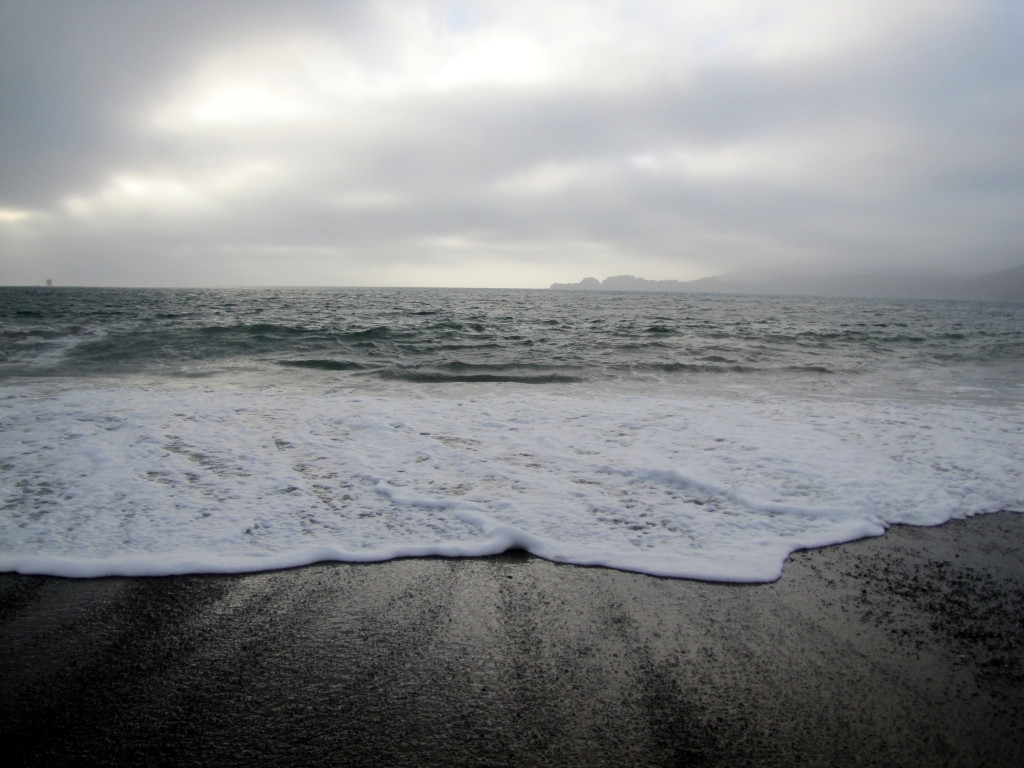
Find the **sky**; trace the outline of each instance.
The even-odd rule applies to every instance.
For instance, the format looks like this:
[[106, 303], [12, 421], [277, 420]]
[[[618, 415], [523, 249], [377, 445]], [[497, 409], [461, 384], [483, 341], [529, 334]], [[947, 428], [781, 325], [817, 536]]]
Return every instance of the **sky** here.
[[302, 0], [75, 0], [0, 0], [0, 284], [153, 285], [319, 285], [535, 287], [626, 273], [650, 279], [687, 280], [727, 273], [801, 270], [854, 272], [944, 270], [962, 275], [1024, 264], [1024, 4], [1017, 0]]

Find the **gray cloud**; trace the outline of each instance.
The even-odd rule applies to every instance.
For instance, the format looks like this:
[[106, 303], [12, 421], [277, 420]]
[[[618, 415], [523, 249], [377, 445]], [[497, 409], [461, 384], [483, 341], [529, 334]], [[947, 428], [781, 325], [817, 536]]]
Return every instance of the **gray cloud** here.
[[[491, 2], [473, 18], [457, 3], [32, 3], [0, 1], [0, 281], [37, 283], [45, 276], [84, 283], [319, 283], [532, 285], [628, 270], [652, 278], [688, 279], [737, 269], [760, 267], [995, 269], [1024, 262], [1024, 148], [1024, 87], [1020, 82], [1022, 13], [1009, 3], [948, 0], [896, 13], [880, 2], [836, 4], [855, 16], [849, 27], [809, 13], [805, 2], [784, 3], [784, 21], [766, 32], [732, 5], [733, 18], [708, 21], [708, 38], [727, 51], [704, 55], [701, 38], [677, 44], [676, 4], [636, 3], [668, 28], [634, 19], [617, 38], [612, 4], [564, 4], [574, 25], [530, 25], [511, 3]], [[836, 33], [820, 45], [814, 23]]]

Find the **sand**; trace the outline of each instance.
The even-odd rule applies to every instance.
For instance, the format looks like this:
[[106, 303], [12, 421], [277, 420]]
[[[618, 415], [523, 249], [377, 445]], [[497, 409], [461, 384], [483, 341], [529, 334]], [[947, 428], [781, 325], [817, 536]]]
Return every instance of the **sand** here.
[[1024, 514], [1001, 513], [931, 528], [894, 528], [884, 538], [794, 554], [776, 584], [740, 586], [665, 579], [611, 570], [554, 564], [520, 553], [480, 559], [413, 559], [374, 564], [331, 564], [253, 575], [81, 580], [0, 574], [0, 726], [7, 765], [344, 766], [676, 766], [1024, 766]]

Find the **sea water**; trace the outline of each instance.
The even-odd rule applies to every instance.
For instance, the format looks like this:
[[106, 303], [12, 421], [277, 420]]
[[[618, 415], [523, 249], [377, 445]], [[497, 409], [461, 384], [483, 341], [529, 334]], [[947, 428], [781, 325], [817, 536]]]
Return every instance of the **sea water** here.
[[519, 547], [552, 561], [613, 567], [666, 576], [748, 582], [775, 580], [790, 552], [883, 534], [890, 524], [932, 525], [980, 513], [1024, 509], [1024, 304], [579, 292], [404, 289], [281, 289], [183, 290], [0, 288], [0, 570], [72, 576], [237, 572], [293, 566], [324, 560], [369, 561], [419, 555], [480, 556]]

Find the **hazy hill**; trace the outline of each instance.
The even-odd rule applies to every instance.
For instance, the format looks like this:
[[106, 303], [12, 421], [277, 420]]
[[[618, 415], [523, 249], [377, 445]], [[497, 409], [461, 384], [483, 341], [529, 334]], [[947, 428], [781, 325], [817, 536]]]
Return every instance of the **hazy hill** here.
[[1024, 265], [977, 276], [964, 277], [937, 273], [854, 274], [736, 273], [690, 281], [662, 280], [649, 280], [628, 275], [609, 277], [602, 281], [589, 277], [577, 283], [556, 283], [550, 286], [552, 290], [691, 292], [714, 293], [933, 299], [997, 300], [1024, 301]]

